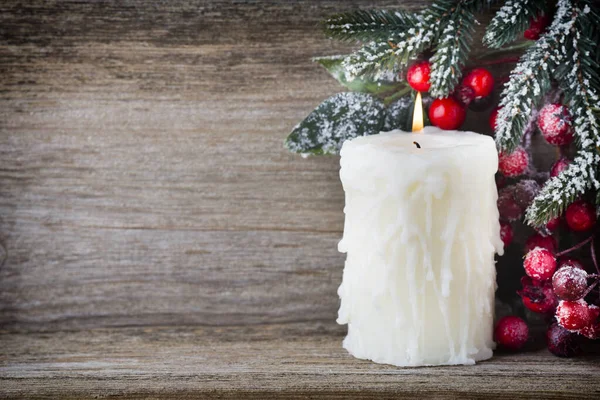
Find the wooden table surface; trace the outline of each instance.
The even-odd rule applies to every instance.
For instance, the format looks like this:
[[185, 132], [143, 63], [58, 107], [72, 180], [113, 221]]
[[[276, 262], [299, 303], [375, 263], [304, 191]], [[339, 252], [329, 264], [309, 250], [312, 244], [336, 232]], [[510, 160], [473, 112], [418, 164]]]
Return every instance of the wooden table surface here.
[[600, 391], [599, 358], [561, 360], [544, 351], [498, 357], [474, 367], [400, 369], [354, 360], [340, 347], [344, 328], [335, 325], [343, 258], [336, 250], [343, 228], [343, 194], [338, 177], [338, 157], [302, 159], [285, 151], [283, 141], [290, 129], [326, 97], [343, 89], [309, 58], [346, 52], [350, 47], [325, 39], [316, 25], [325, 15], [358, 7], [423, 6], [419, 1], [181, 1], [3, 1], [0, 7], [0, 397], [88, 398], [119, 395], [130, 398], [251, 397], [381, 396], [478, 398], [493, 395], [506, 398], [597, 398]]
[[415, 368], [399, 368], [353, 359], [341, 346], [343, 330], [328, 323], [256, 326], [216, 327], [157, 327], [109, 328], [84, 331], [64, 331], [52, 333], [3, 334], [3, 364], [0, 368], [2, 392], [6, 397], [75, 398], [102, 398], [107, 397], [185, 399], [198, 397], [235, 399], [245, 397], [259, 399], [286, 398], [358, 398], [373, 399], [388, 398], [525, 399], [597, 399], [600, 394], [600, 365], [597, 358], [560, 359], [543, 350], [529, 353], [496, 355], [493, 359], [474, 366]]

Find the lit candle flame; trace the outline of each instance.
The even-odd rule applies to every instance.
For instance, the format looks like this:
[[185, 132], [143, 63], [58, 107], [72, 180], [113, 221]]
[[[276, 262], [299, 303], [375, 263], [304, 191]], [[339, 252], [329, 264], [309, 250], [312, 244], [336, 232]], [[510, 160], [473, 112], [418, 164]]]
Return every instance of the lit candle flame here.
[[417, 96], [416, 96], [413, 115], [412, 132], [418, 132], [422, 130], [424, 126], [423, 117], [423, 110], [421, 94], [420, 92], [417, 92]]

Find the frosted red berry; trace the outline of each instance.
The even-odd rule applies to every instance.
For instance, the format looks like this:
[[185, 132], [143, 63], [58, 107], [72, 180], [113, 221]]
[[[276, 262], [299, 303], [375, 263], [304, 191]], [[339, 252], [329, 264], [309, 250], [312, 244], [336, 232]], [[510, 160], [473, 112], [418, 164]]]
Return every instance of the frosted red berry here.
[[464, 121], [466, 114], [465, 110], [454, 98], [444, 98], [440, 99], [435, 99], [430, 106], [428, 115], [432, 124], [444, 130], [454, 130], [459, 128]]
[[578, 335], [567, 330], [556, 323], [553, 323], [548, 329], [546, 337], [548, 350], [553, 354], [560, 357], [573, 357], [581, 352], [580, 341]]
[[495, 131], [496, 127], [498, 114], [500, 110], [500, 107], [497, 107], [492, 110], [492, 111], [489, 118], [489, 124], [492, 130]]
[[512, 186], [508, 186], [503, 188], [499, 191], [498, 196], [497, 205], [501, 219], [509, 221], [513, 221], [518, 220], [522, 217], [523, 209], [518, 205], [514, 199], [513, 195], [514, 187]]
[[531, 40], [538, 40], [541, 34], [547, 27], [551, 21], [548, 15], [540, 15], [536, 18], [531, 20], [529, 27], [524, 33], [524, 38]]
[[561, 172], [567, 169], [570, 163], [571, 162], [567, 159], [563, 157], [556, 161], [551, 168], [550, 173], [550, 177], [554, 177], [558, 176]]
[[496, 325], [494, 332], [495, 341], [504, 348], [512, 350], [517, 350], [523, 347], [527, 342], [529, 335], [529, 330], [525, 321], [518, 317], [514, 316], [506, 316], [499, 320]]
[[527, 208], [533, 200], [537, 195], [541, 189], [540, 185], [534, 180], [530, 179], [524, 179], [515, 184], [514, 187], [513, 196], [518, 205], [523, 208]]
[[541, 234], [537, 233], [532, 235], [526, 240], [525, 247], [525, 252], [527, 253], [537, 247], [543, 248], [548, 250], [552, 253], [555, 253], [558, 247], [557, 240], [552, 236], [542, 236]]
[[483, 68], [475, 68], [468, 73], [463, 79], [462, 84], [464, 86], [472, 88], [476, 97], [485, 97], [491, 94], [494, 86], [494, 79], [491, 73], [487, 69]]
[[556, 269], [556, 260], [552, 252], [544, 248], [537, 247], [530, 251], [525, 255], [524, 266], [525, 271], [528, 276], [536, 280], [543, 281], [551, 279]]
[[529, 158], [527, 153], [524, 148], [518, 147], [513, 153], [509, 154], [499, 153], [499, 171], [504, 175], [508, 177], [515, 177], [520, 175], [524, 173], [528, 166], [529, 162]]
[[543, 136], [548, 143], [560, 146], [569, 144], [573, 141], [574, 137], [573, 131], [571, 125], [571, 117], [566, 107], [560, 104], [548, 104], [541, 109], [537, 119], [538, 126]]
[[565, 219], [567, 224], [572, 231], [579, 232], [587, 231], [594, 227], [596, 220], [596, 211], [593, 205], [585, 201], [581, 200], [574, 202], [567, 207], [565, 214]]
[[406, 78], [409, 85], [414, 89], [421, 92], [427, 92], [431, 86], [430, 79], [431, 65], [429, 61], [422, 61], [414, 64], [409, 67], [407, 71], [407, 76]]
[[517, 292], [521, 297], [525, 307], [534, 312], [544, 314], [549, 314], [554, 312], [558, 303], [558, 299], [554, 293], [552, 286], [550, 282], [541, 282], [534, 280], [527, 276], [521, 278], [522, 290]]
[[578, 259], [571, 257], [564, 257], [560, 259], [559, 258], [557, 269], [559, 269], [566, 266], [571, 266], [575, 268], [584, 269], [585, 269], [583, 265]]
[[559, 324], [566, 329], [572, 331], [577, 331], [591, 325], [598, 316], [598, 307], [588, 304], [582, 299], [574, 301], [561, 300], [556, 310], [556, 319]]
[[500, 225], [500, 236], [505, 248], [509, 246], [513, 239], [513, 232], [512, 228], [510, 224], [506, 222], [501, 222]]
[[584, 295], [588, 287], [587, 283], [588, 275], [585, 270], [568, 265], [566, 265], [556, 271], [552, 279], [552, 284], [555, 294], [562, 300], [566, 300], [575, 301], [581, 299]]
[[591, 324], [579, 330], [578, 333], [590, 339], [600, 339], [600, 322], [592, 322]]

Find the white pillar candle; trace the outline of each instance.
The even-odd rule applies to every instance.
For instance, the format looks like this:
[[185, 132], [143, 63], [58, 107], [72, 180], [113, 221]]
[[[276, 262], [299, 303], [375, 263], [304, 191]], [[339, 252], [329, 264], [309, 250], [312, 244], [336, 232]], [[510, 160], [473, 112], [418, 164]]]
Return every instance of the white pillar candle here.
[[341, 150], [341, 179], [346, 195], [344, 234], [338, 250], [347, 254], [342, 283], [338, 290], [341, 300], [338, 323], [348, 325], [348, 334], [342, 345], [355, 357], [400, 366], [471, 364], [492, 357], [495, 278], [494, 252], [502, 254], [503, 246], [500, 236], [499, 215], [496, 204], [497, 194], [494, 177], [498, 165], [497, 152], [492, 138], [470, 132], [444, 131], [429, 126], [419, 133], [393, 131], [346, 141]]

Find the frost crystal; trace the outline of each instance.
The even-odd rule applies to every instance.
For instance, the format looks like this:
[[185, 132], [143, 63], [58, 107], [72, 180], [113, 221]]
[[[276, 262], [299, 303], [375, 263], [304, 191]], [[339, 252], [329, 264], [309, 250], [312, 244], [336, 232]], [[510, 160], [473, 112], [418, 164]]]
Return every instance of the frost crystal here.
[[345, 140], [356, 137], [379, 133], [383, 125], [385, 117], [385, 108], [381, 102], [368, 94], [358, 93], [340, 93], [328, 99], [313, 111], [305, 120], [295, 127], [287, 139], [286, 146], [290, 151], [300, 153], [325, 154], [337, 154]]

